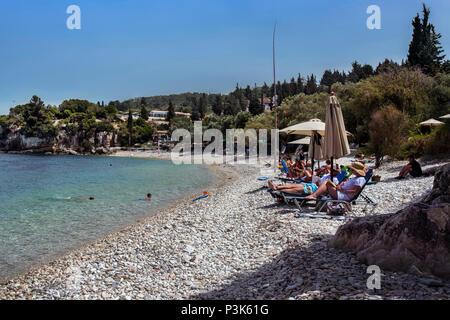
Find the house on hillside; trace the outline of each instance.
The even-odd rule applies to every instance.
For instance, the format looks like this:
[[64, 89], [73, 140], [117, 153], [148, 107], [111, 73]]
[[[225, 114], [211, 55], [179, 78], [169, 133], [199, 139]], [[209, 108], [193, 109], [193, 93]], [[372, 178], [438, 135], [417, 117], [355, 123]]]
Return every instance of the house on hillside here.
[[[168, 111], [158, 110], [151, 110], [149, 114], [149, 120], [154, 121], [161, 121], [167, 118]], [[189, 118], [191, 117], [191, 113], [175, 112], [175, 115]]]

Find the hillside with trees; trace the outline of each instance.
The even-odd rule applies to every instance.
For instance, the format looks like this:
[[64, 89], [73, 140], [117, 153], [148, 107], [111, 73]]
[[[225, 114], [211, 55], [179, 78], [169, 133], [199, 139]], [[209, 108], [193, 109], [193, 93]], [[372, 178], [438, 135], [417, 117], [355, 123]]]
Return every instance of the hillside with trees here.
[[[62, 132], [69, 137], [76, 137], [78, 151], [87, 152], [103, 145], [99, 140], [100, 133], [112, 135], [109, 145], [126, 147], [149, 142], [157, 130], [167, 130], [169, 134], [178, 128], [193, 130], [193, 121], [202, 120], [204, 129], [218, 127], [224, 134], [227, 129], [237, 128], [272, 129], [274, 125], [274, 113], [272, 102], [275, 87], [278, 98], [277, 116], [278, 129], [313, 118], [325, 119], [325, 103], [331, 91], [335, 92], [341, 104], [347, 130], [353, 134], [352, 141], [361, 146], [365, 152], [375, 153], [380, 160], [383, 155], [402, 158], [408, 153], [424, 154], [449, 152], [449, 124], [425, 133], [417, 123], [430, 118], [437, 118], [450, 112], [450, 61], [446, 60], [440, 41], [441, 36], [429, 20], [430, 10], [424, 5], [421, 13], [412, 19], [412, 36], [407, 56], [404, 61], [396, 62], [387, 58], [375, 66], [354, 61], [349, 72], [328, 69], [324, 71], [319, 81], [315, 74], [303, 76], [299, 73], [287, 80], [279, 81], [275, 84], [249, 85], [243, 86], [236, 84], [235, 89], [227, 94], [187, 93], [149, 97], [140, 97], [124, 101], [96, 102], [74, 99], [65, 100], [58, 106], [46, 106], [39, 97], [33, 96], [29, 103], [11, 108], [9, 115], [0, 116], [0, 148], [4, 147], [7, 136], [12, 134], [43, 139], [56, 139]], [[147, 121], [149, 113], [153, 109], [169, 111], [165, 123], [156, 124]], [[191, 113], [191, 118], [177, 116], [176, 112]], [[286, 142], [290, 137], [282, 136], [280, 140]]]

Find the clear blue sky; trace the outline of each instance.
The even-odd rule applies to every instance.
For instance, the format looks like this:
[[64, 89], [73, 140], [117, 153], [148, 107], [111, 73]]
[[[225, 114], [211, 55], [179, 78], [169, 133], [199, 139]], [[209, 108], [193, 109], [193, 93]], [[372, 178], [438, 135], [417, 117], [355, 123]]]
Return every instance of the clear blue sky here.
[[[129, 98], [191, 91], [229, 93], [238, 81], [242, 86], [272, 82], [272, 32], [274, 21], [277, 20], [277, 66], [279, 79], [289, 79], [300, 71], [303, 76], [314, 72], [319, 79], [326, 68], [348, 70], [352, 61], [375, 65], [386, 57], [398, 61], [406, 57], [412, 31], [411, 20], [420, 9], [422, 1], [410, 0], [285, 0], [186, 0], [182, 1], [140, 0], [1, 0], [0, 5], [0, 114], [6, 114], [13, 105], [24, 103], [35, 93], [47, 103], [58, 105], [66, 98], [79, 98], [97, 101], [123, 100]], [[431, 20], [442, 35], [441, 44], [450, 56], [450, 25], [448, 21], [450, 0], [424, 0], [431, 9]], [[374, 3], [381, 7], [382, 30], [367, 30], [366, 25], [366, 7]], [[66, 8], [74, 3], [81, 8], [81, 30], [68, 30]]]

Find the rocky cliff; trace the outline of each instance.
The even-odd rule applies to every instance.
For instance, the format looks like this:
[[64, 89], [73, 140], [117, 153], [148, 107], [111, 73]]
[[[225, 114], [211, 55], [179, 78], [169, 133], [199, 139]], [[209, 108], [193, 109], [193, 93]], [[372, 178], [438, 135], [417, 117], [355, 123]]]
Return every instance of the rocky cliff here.
[[358, 259], [368, 265], [378, 265], [381, 269], [430, 273], [446, 279], [450, 279], [450, 164], [446, 164], [436, 172], [432, 191], [411, 205], [395, 213], [386, 214], [355, 219], [339, 228], [331, 242], [332, 246], [356, 251]]
[[[27, 137], [17, 131], [11, 131], [2, 138], [0, 138], [0, 151], [13, 152], [47, 153], [45, 152], [56, 153], [65, 153], [76, 154], [80, 153], [99, 154], [105, 154], [110, 153], [110, 148], [118, 145], [118, 137], [116, 132], [96, 132], [93, 136], [88, 139], [84, 138], [83, 131], [75, 135], [69, 135], [64, 130], [59, 132], [56, 137], [44, 139], [35, 137]], [[2, 132], [0, 132], [1, 137]]]

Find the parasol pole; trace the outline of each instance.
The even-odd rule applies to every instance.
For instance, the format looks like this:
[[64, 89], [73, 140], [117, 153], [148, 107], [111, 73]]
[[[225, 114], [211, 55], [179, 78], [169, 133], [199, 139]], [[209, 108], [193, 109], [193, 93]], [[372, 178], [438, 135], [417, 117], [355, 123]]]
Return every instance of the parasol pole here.
[[311, 167], [312, 172], [312, 176], [314, 176], [314, 157], [315, 151], [316, 137], [317, 139], [316, 135], [316, 131], [313, 131], [313, 136], [312, 136], [313, 138], [311, 142], [313, 142], [313, 149], [312, 149], [313, 151], [311, 157], [312, 164]]
[[[333, 178], [334, 162], [334, 158], [333, 156], [334, 152], [332, 152], [331, 159], [331, 167], [330, 174], [331, 180], [333, 183]], [[333, 112], [331, 100], [330, 101], [330, 106], [329, 104], [330, 112], [330, 117], [331, 119], [330, 124], [332, 127], [333, 123]], [[334, 143], [330, 145], [333, 147], [334, 150]], [[334, 134], [332, 134], [333, 138], [334, 140]], [[334, 95], [332, 92], [331, 95]], [[330, 136], [331, 135], [327, 136], [330, 137]]]

